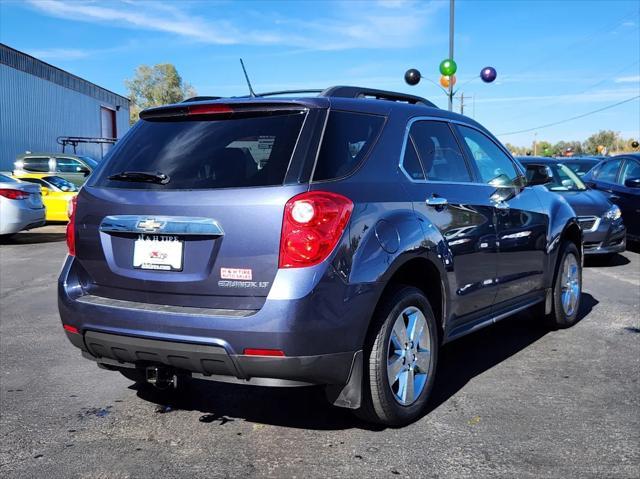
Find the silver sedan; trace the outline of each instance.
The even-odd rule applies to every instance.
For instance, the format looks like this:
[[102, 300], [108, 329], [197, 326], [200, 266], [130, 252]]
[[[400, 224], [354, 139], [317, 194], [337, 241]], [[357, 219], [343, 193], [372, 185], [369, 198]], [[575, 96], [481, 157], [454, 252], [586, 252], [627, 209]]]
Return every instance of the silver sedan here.
[[45, 208], [42, 202], [41, 189], [39, 185], [19, 181], [0, 173], [0, 236], [9, 236], [22, 230], [29, 229], [45, 225]]

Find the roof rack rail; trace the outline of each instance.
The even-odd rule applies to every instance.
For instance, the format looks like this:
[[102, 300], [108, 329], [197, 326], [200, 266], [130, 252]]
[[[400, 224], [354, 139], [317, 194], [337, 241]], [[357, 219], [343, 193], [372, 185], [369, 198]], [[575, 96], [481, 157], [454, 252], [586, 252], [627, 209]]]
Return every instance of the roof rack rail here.
[[[434, 108], [438, 108], [435, 104], [422, 97], [403, 93], [353, 86], [334, 86], [323, 89], [307, 89], [287, 90], [259, 93], [255, 94], [255, 98], [292, 94], [315, 93], [322, 97], [335, 97], [360, 99], [369, 98], [399, 102], [405, 102], [411, 104], [420, 104]], [[183, 103], [188, 102], [211, 100], [216, 100], [224, 98], [219, 96], [197, 96], [183, 101]], [[231, 98], [252, 98], [248, 95], [245, 95]]]
[[321, 93], [324, 91], [321, 89], [300, 89], [298, 90], [287, 90], [270, 92], [262, 93], [256, 93], [256, 97], [276, 96], [278, 95], [289, 94], [312, 93]]
[[62, 146], [62, 152], [66, 154], [66, 146], [73, 146], [73, 153], [76, 154], [77, 152], [76, 150], [78, 145], [82, 143], [103, 144], [115, 144], [117, 140], [116, 138], [92, 137], [79, 137], [63, 136], [59, 136], [56, 140], [57, 143]]
[[321, 92], [320, 96], [329, 97], [356, 98], [370, 98], [400, 102], [406, 102], [412, 104], [422, 104], [431, 107], [437, 108], [437, 106], [425, 98], [408, 94], [382, 90], [361, 87], [349, 86], [334, 86], [328, 88]]

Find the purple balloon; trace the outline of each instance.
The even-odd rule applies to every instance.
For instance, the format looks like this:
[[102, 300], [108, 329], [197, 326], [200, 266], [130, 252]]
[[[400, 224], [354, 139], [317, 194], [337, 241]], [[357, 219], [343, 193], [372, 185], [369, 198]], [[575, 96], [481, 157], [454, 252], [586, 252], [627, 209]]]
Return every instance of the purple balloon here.
[[491, 67], [486, 67], [481, 70], [480, 75], [481, 78], [483, 82], [489, 83], [493, 82], [496, 79], [497, 75], [495, 68]]

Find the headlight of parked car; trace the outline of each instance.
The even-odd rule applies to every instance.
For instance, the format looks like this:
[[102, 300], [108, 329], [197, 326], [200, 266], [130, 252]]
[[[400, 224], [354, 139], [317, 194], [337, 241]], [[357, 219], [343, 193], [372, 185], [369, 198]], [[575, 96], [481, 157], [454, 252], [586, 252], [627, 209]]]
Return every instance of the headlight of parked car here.
[[621, 217], [621, 212], [618, 206], [616, 205], [612, 205], [610, 209], [603, 215], [604, 219], [611, 220], [615, 220]]

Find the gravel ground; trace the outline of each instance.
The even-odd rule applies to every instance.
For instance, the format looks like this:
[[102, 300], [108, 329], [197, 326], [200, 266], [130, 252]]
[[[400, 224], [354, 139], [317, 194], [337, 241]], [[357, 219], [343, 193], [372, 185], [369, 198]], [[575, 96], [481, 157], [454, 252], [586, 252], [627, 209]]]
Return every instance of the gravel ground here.
[[165, 477], [474, 477], [640, 477], [640, 254], [630, 252], [617, 256], [611, 265], [589, 263], [585, 269], [581, 321], [569, 330], [548, 332], [533, 313], [526, 312], [444, 347], [430, 409], [420, 421], [401, 429], [375, 429], [358, 421], [347, 411], [328, 406], [321, 391], [315, 388], [277, 389], [218, 384], [200, 380], [189, 380], [184, 394], [162, 394], [145, 388], [139, 390], [119, 374], [102, 370], [81, 357], [64, 336], [57, 313], [55, 283], [66, 249], [61, 225], [20, 234], [0, 247], [0, 476], [4, 477], [92, 478]]

